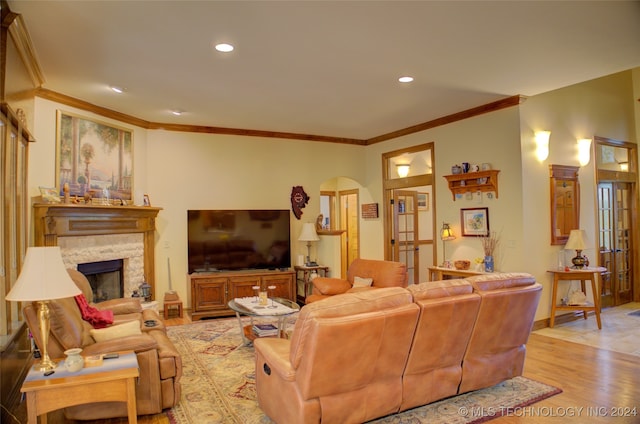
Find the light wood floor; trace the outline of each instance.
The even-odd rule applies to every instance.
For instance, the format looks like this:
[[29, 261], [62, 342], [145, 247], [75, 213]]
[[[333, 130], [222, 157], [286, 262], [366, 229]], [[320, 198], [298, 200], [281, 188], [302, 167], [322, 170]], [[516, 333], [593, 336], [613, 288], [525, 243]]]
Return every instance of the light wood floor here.
[[[556, 424], [569, 422], [610, 423], [620, 424], [633, 423], [640, 423], [640, 356], [636, 356], [609, 351], [549, 337], [532, 334], [527, 345], [524, 376], [561, 388], [564, 392], [491, 422], [498, 424], [523, 423], [544, 423]], [[142, 424], [169, 424], [164, 413], [152, 416], [141, 416], [137, 421]], [[49, 424], [66, 424], [72, 422], [64, 419], [61, 413], [49, 413]], [[172, 318], [165, 321], [166, 325], [179, 325], [192, 322], [185, 314], [185, 318]], [[614, 412], [631, 412], [627, 408], [636, 408], [636, 416], [611, 418]], [[22, 424], [26, 422], [26, 412], [23, 410], [14, 412]], [[127, 419], [119, 420], [98, 421], [102, 424], [125, 424]], [[486, 411], [490, 414], [495, 411]]]

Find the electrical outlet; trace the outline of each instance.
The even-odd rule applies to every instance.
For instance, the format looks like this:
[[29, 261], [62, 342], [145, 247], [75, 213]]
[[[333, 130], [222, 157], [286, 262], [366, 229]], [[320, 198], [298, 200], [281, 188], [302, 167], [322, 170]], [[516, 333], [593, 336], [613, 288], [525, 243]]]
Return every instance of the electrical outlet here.
[[165, 241], [164, 243], [164, 247], [165, 249], [169, 249], [170, 248], [170, 244], [169, 241]]

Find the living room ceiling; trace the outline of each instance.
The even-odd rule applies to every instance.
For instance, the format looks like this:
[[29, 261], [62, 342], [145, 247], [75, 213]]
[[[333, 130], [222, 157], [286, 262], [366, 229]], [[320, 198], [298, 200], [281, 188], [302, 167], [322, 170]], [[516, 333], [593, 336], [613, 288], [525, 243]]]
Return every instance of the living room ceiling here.
[[[309, 134], [365, 140], [515, 95], [530, 96], [640, 66], [640, 2], [634, 1], [262, 1], [39, 1], [9, 1], [10, 10], [23, 16], [35, 50], [35, 55], [46, 80], [41, 87], [150, 122]], [[232, 53], [218, 53], [212, 46], [222, 41], [236, 46]], [[126, 88], [119, 96], [109, 89], [110, 84]], [[399, 76], [414, 76], [413, 83], [398, 83]], [[179, 117], [169, 113], [176, 109], [185, 112]]]

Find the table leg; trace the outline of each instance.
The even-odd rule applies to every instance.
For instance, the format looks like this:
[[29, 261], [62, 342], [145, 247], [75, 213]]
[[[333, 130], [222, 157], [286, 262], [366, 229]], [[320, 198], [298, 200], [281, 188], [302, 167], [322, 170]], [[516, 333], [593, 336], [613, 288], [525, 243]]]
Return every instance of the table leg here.
[[591, 277], [591, 281], [593, 296], [595, 313], [598, 327], [600, 330], [602, 327], [600, 313], [600, 308], [599, 293], [597, 290], [597, 284], [595, 275]]
[[238, 321], [241, 337], [245, 345], [250, 345], [251, 343], [251, 341], [246, 338], [244, 334], [244, 327], [241, 318], [240, 313], [236, 311], [235, 313]]
[[[38, 421], [37, 418], [36, 394], [31, 392], [26, 394], [28, 422], [27, 420], [28, 424], [37, 424]], [[42, 422], [46, 424], [46, 413], [42, 415], [42, 419], [41, 417]]]
[[550, 324], [550, 328], [554, 328], [554, 323], [555, 317], [557, 297], [558, 279], [558, 275], [554, 274], [553, 286], [552, 291], [552, 300], [551, 309]]
[[[584, 293], [586, 296], [586, 291], [585, 280], [580, 280], [582, 293]], [[588, 318], [588, 313], [585, 309], [583, 312], [583, 316], [585, 320]], [[595, 294], [594, 295], [595, 297]]]
[[135, 378], [130, 378], [126, 380], [127, 392], [127, 404], [128, 420], [129, 424], [137, 424], [136, 398], [135, 393]]

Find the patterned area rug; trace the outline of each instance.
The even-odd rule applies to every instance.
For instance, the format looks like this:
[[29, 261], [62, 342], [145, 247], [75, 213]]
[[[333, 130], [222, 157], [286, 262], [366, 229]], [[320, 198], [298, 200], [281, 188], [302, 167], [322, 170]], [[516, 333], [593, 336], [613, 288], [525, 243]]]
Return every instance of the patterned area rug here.
[[[242, 424], [273, 423], [262, 412], [257, 403], [255, 385], [255, 360], [253, 346], [243, 346], [237, 318], [202, 321], [181, 326], [167, 327], [168, 334], [183, 358], [182, 401], [167, 413], [171, 424], [237, 423]], [[373, 421], [378, 424], [405, 423], [480, 423], [508, 413], [509, 409], [526, 406], [559, 393], [560, 389], [522, 377], [517, 377], [493, 387], [458, 396]]]

